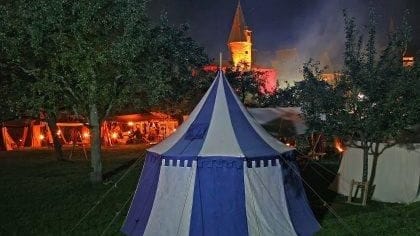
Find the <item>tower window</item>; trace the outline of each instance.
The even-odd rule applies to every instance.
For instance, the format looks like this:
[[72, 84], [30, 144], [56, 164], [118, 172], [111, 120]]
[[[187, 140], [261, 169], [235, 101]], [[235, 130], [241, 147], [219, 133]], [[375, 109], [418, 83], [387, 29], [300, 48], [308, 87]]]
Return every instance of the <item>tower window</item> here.
[[248, 54], [248, 51], [245, 51], [245, 54]]

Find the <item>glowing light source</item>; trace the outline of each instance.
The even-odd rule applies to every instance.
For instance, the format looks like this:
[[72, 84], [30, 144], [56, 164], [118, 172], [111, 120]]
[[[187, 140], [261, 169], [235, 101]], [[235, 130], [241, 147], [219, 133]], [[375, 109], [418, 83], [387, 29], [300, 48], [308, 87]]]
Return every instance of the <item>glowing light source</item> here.
[[39, 134], [39, 139], [42, 140], [46, 139], [45, 138], [45, 136], [41, 134], [40, 136]]
[[343, 144], [337, 139], [334, 141], [334, 145], [338, 152], [341, 153], [345, 151], [345, 148]]
[[126, 124], [128, 124], [128, 126], [133, 126], [134, 124], [134, 122], [130, 121]]
[[62, 132], [59, 128], [59, 131], [58, 129], [56, 133], [59, 137], [62, 133]]
[[111, 136], [112, 139], [117, 139], [118, 138], [118, 134], [116, 133], [112, 133]]
[[89, 132], [84, 132], [83, 135], [84, 138], [88, 138], [90, 136]]

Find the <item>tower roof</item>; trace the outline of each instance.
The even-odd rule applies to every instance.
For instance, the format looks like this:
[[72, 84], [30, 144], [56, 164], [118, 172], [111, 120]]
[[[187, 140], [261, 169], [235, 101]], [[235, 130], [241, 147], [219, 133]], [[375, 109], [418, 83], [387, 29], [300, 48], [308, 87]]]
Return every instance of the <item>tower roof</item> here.
[[245, 32], [246, 28], [246, 24], [244, 18], [240, 3], [240, 1], [239, 0], [237, 7], [233, 21], [232, 26], [229, 37], [228, 42], [228, 43], [233, 42], [241, 42], [246, 41], [246, 36]]

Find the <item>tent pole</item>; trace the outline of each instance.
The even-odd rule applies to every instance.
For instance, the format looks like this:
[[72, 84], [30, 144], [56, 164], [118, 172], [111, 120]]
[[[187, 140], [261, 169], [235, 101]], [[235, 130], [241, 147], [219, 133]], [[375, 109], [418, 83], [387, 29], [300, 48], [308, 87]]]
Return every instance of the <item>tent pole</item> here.
[[219, 70], [222, 70], [222, 52], [219, 52]]

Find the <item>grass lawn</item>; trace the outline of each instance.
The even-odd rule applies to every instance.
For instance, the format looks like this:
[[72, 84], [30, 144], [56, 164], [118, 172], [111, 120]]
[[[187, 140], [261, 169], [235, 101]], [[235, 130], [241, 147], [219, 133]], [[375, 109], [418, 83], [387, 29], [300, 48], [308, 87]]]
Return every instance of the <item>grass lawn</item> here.
[[[131, 163], [139, 157], [145, 147], [138, 145], [109, 148], [104, 149], [103, 167], [106, 178], [105, 184], [95, 186], [91, 185], [88, 178], [90, 170], [90, 162], [85, 160], [80, 150], [73, 156], [73, 162], [58, 162], [51, 157], [51, 150], [0, 152], [0, 235], [101, 235], [104, 230], [134, 191], [143, 162], [141, 160], [135, 163], [135, 168], [128, 169]], [[366, 207], [353, 206], [344, 203], [344, 199], [326, 189], [333, 176], [318, 165], [310, 164], [304, 169], [303, 176], [312, 185], [323, 199], [327, 200], [349, 228], [357, 235], [420, 235], [420, 203], [407, 205], [372, 202]], [[332, 214], [328, 212], [319, 199], [308, 191], [311, 205], [323, 228], [318, 235], [352, 235]], [[128, 203], [107, 231], [107, 235], [118, 235], [129, 205]], [[72, 231], [71, 230], [86, 213], [125, 173], [124, 178], [98, 205], [81, 224]], [[337, 170], [337, 163], [331, 162], [320, 163], [332, 171]]]

